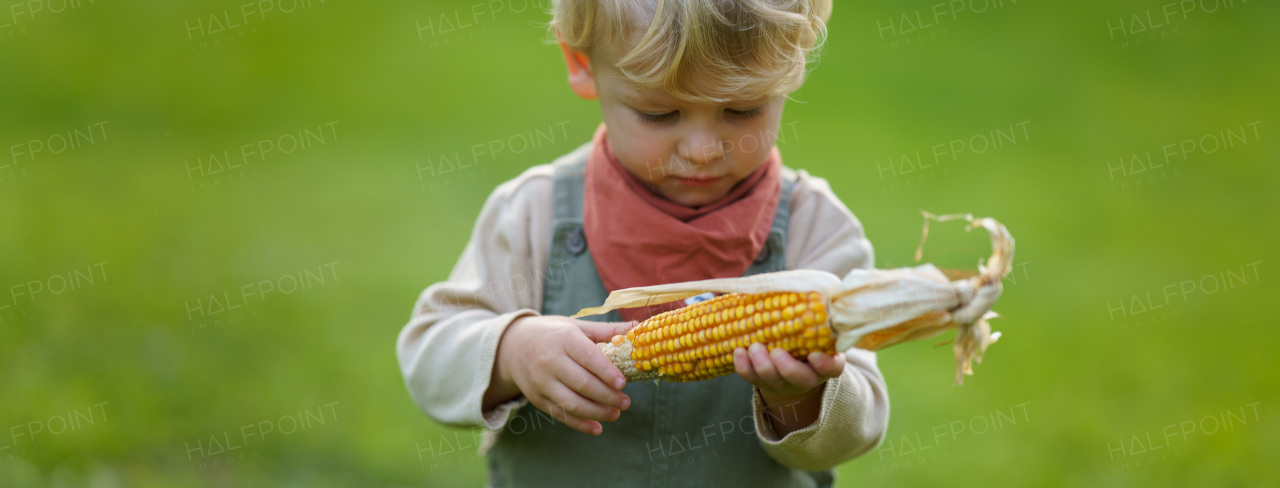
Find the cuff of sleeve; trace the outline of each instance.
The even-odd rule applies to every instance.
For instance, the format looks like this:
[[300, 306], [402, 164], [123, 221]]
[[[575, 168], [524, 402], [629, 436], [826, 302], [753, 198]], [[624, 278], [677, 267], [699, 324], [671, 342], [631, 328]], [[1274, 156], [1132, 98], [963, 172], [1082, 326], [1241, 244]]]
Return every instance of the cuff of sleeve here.
[[496, 317], [485, 332], [481, 352], [481, 367], [477, 372], [475, 384], [479, 385], [478, 391], [473, 394], [473, 401], [476, 406], [474, 411], [478, 412], [483, 425], [489, 430], [496, 431], [502, 429], [508, 421], [527, 401], [522, 395], [503, 403], [488, 411], [483, 411], [483, 398], [490, 385], [498, 347], [503, 334], [508, 326], [517, 319], [528, 316], [535, 316], [539, 314], [535, 311], [530, 309], [522, 309]]
[[854, 405], [864, 399], [855, 382], [853, 368], [846, 368], [840, 377], [829, 380], [823, 392], [819, 416], [811, 425], [783, 436], [779, 436], [766, 416], [767, 411], [758, 389], [754, 393], [753, 406], [758, 439], [765, 451], [779, 463], [790, 468], [809, 471], [828, 469], [848, 459], [846, 447], [851, 441], [850, 429], [856, 430], [857, 421], [853, 417]]
[[802, 444], [816, 433], [830, 419], [832, 407], [839, 395], [848, 373], [847, 369], [840, 377], [827, 381], [823, 392], [819, 416], [811, 425], [782, 436], [778, 434], [767, 417], [769, 413], [758, 388], [753, 388], [753, 411], [755, 419], [756, 428], [760, 441], [768, 447], [774, 447], [785, 449]]
[[500, 404], [491, 410], [482, 413], [485, 427], [489, 430], [494, 431], [501, 430], [506, 424], [528, 401], [523, 395], [514, 399]]
[[481, 455], [486, 455], [496, 441], [499, 434], [512, 417], [516, 415], [521, 408], [529, 402], [522, 394], [515, 399], [500, 404], [490, 411], [483, 412], [484, 422], [484, 432], [478, 452]]

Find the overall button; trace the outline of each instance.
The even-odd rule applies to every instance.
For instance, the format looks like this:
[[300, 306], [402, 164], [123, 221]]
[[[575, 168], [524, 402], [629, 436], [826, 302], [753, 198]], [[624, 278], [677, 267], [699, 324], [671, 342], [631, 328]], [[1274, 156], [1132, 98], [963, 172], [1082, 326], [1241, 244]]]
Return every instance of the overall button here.
[[566, 242], [566, 246], [571, 253], [577, 255], [582, 253], [586, 247], [586, 243], [584, 233], [582, 227], [577, 227], [572, 230], [567, 237]]

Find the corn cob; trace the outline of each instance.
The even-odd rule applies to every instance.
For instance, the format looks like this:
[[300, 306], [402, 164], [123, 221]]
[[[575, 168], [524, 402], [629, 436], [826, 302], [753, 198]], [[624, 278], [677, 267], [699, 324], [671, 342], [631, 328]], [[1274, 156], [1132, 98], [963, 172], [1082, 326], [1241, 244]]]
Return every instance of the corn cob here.
[[815, 351], [835, 355], [835, 339], [829, 326], [824, 297], [819, 293], [770, 292], [759, 294], [727, 294], [685, 307], [656, 315], [640, 323], [626, 334], [613, 337], [611, 342], [599, 345], [614, 364], [622, 371], [629, 381], [651, 379], [679, 382], [698, 381], [734, 373], [733, 350], [759, 343], [773, 349], [782, 348], [795, 357], [802, 358]]
[[953, 350], [957, 365], [957, 385], [972, 371], [972, 364], [981, 360], [988, 346], [999, 339], [1000, 332], [992, 332], [988, 321], [998, 315], [990, 310], [1002, 293], [1001, 280], [1010, 273], [1014, 255], [1014, 241], [1007, 228], [994, 219], [955, 214], [938, 216], [925, 212], [925, 225], [916, 257], [920, 261], [930, 221], [967, 221], [970, 229], [983, 227], [991, 237], [992, 253], [974, 276], [949, 276], [931, 264], [895, 269], [854, 269], [842, 278], [825, 271], [798, 269], [734, 278], [721, 278], [614, 290], [601, 306], [581, 309], [573, 318], [604, 314], [615, 310], [669, 303], [706, 293], [724, 293], [721, 297], [652, 317], [624, 335], [598, 346], [630, 380], [696, 381], [733, 373], [732, 350], [760, 342], [771, 349], [780, 348], [799, 358], [817, 350], [829, 354], [854, 348], [876, 351], [899, 343], [930, 338], [955, 327]]

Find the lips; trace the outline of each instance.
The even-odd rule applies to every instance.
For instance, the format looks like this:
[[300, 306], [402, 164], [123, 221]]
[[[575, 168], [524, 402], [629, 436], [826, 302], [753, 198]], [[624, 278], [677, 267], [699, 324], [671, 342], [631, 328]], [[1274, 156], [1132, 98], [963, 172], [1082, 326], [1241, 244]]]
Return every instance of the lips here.
[[708, 186], [717, 183], [723, 177], [711, 176], [694, 176], [692, 177], [684, 177], [676, 178], [682, 183], [689, 186]]

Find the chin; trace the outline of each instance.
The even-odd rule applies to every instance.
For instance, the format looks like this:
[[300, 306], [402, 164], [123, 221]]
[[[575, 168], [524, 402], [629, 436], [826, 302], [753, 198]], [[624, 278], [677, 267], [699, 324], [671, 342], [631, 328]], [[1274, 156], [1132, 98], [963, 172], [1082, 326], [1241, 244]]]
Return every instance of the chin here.
[[724, 196], [723, 192], [715, 193], [684, 193], [673, 195], [665, 195], [666, 199], [677, 204], [688, 207], [702, 207], [714, 203]]

